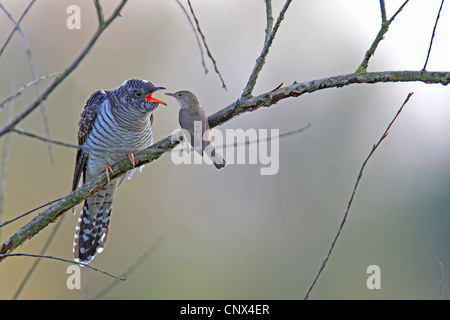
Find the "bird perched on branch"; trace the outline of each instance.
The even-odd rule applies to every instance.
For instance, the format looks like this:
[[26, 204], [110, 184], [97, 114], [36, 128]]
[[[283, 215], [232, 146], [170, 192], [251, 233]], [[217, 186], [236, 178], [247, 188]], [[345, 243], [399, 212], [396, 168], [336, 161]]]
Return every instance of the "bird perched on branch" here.
[[205, 152], [212, 161], [214, 165], [218, 170], [226, 166], [226, 162], [223, 158], [212, 145], [210, 139], [210, 129], [207, 116], [205, 110], [202, 108], [198, 99], [192, 92], [185, 90], [184, 90], [173, 93], [164, 93], [167, 95], [175, 98], [180, 107], [179, 116], [179, 121], [181, 128], [185, 130], [185, 134], [192, 147], [202, 156], [203, 156]]
[[[105, 171], [109, 182], [96, 193], [85, 199], [84, 205], [76, 228], [73, 252], [76, 261], [86, 263], [92, 260], [95, 254], [102, 251], [106, 243], [113, 198], [119, 183], [119, 178], [109, 179], [112, 172], [111, 166], [123, 158], [126, 153], [117, 151], [119, 149], [142, 150], [153, 144], [152, 127], [152, 112], [161, 104], [166, 103], [153, 97], [154, 92], [165, 88], [157, 87], [145, 80], [132, 79], [126, 81], [119, 87], [111, 91], [100, 90], [92, 94], [88, 100], [80, 116], [78, 136], [78, 143], [85, 148], [77, 151], [72, 190], [77, 189], [81, 176], [83, 176], [83, 183]], [[134, 167], [134, 156], [131, 150], [127, 155]]]

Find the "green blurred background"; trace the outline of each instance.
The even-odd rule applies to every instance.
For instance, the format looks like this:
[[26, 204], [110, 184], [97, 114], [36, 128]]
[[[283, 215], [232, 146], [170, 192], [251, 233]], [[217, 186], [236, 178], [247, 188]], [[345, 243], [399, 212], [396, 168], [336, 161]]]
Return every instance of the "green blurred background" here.
[[[418, 83], [360, 85], [327, 90], [284, 100], [271, 107], [245, 114], [226, 123], [219, 130], [242, 128], [293, 130], [311, 123], [311, 127], [303, 133], [280, 140], [280, 170], [275, 176], [260, 176], [259, 165], [230, 165], [220, 172], [207, 165], [173, 165], [168, 153], [121, 186], [115, 198], [108, 243], [103, 253], [96, 256], [91, 265], [115, 274], [121, 274], [163, 234], [164, 239], [153, 253], [134, 271], [102, 298], [125, 299], [302, 299], [311, 284], [336, 234], [362, 163], [410, 91], [415, 93], [383, 143], [368, 164], [340, 239], [328, 264], [311, 295], [310, 299], [440, 299], [440, 268], [434, 256], [443, 261], [445, 273], [450, 269], [450, 116], [448, 87]], [[264, 2], [260, 0], [191, 0], [208, 43], [228, 88], [224, 90], [207, 58], [208, 75], [203, 70], [195, 36], [178, 4], [168, 0], [129, 0], [121, 14], [104, 33], [81, 64], [45, 101], [51, 138], [75, 144], [80, 112], [90, 94], [99, 89], [111, 90], [130, 78], [144, 78], [170, 91], [189, 89], [197, 94], [208, 113], [213, 113], [235, 101], [240, 95], [262, 47], [266, 23]], [[380, 27], [379, 0], [315, 0], [311, 1], [293, 1], [280, 28], [253, 94], [270, 91], [281, 83], [288, 84], [355, 72]], [[55, 164], [51, 164], [47, 144], [11, 133], [3, 221], [70, 192], [76, 150], [53, 145]], [[29, 41], [39, 76], [63, 71], [87, 43], [97, 27], [97, 18], [93, 1], [38, 0], [21, 25]], [[396, 19], [369, 64], [369, 71], [420, 70], [423, 66], [440, 1], [411, 1]], [[102, 274], [83, 269], [82, 291], [66, 289], [68, 263], [43, 260], [20, 295], [19, 299], [76, 299], [93, 297], [114, 280]], [[8, 96], [11, 83], [17, 88], [32, 80], [21, 39], [17, 32], [0, 59], [0, 101]], [[427, 70], [450, 71], [450, 8], [444, 6]], [[17, 257], [4, 260], [0, 266], [0, 299], [11, 299], [34, 258]], [[178, 105], [160, 93], [156, 96], [168, 102], [155, 112], [154, 129], [155, 142], [165, 137], [178, 127]], [[77, 217], [68, 212], [47, 254], [72, 259], [72, 243]], [[54, 224], [27, 242], [17, 252], [38, 253], [53, 230]], [[41, 113], [38, 109], [17, 127], [42, 135], [46, 135]], [[377, 264], [381, 269], [381, 290], [367, 290], [366, 267]], [[81, 30], [66, 29], [67, 7], [75, 3], [81, 8]], [[16, 21], [30, 1], [2, 0], [3, 4]], [[35, 99], [34, 88], [29, 88], [15, 102], [14, 113], [18, 114]], [[2, 243], [30, 219], [26, 218], [0, 229]], [[4, 42], [13, 27], [5, 15], [0, 14], [0, 44]], [[386, 4], [389, 18], [403, 2], [387, 0]], [[119, 1], [102, 1], [108, 17]], [[285, 1], [273, 0], [273, 12], [275, 19]], [[445, 274], [444, 299], [450, 297], [450, 285]], [[7, 122], [8, 112], [5, 108], [0, 114], [1, 127]], [[52, 79], [40, 83], [42, 91]]]

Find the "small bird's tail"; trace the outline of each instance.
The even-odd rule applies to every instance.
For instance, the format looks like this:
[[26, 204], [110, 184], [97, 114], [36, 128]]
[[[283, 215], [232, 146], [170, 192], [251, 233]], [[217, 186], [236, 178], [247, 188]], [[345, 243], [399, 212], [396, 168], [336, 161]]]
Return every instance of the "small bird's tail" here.
[[222, 156], [216, 150], [212, 145], [210, 142], [205, 149], [205, 153], [209, 156], [215, 167], [218, 169], [224, 168], [226, 166], [226, 162]]
[[112, 206], [112, 200], [116, 187], [116, 181], [112, 181], [112, 183], [99, 190], [98, 193], [86, 199], [76, 227], [74, 242], [73, 253], [75, 261], [85, 263], [89, 263], [94, 257], [96, 253], [100, 253], [105, 248], [108, 233], [110, 217]]

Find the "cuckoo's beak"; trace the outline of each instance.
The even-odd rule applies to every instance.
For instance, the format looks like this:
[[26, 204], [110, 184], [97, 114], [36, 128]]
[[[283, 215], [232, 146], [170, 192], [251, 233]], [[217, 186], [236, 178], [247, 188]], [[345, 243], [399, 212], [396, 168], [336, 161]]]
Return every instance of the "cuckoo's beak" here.
[[[145, 99], [145, 101], [157, 103], [165, 105], [167, 105], [164, 101], [157, 99], [153, 97], [152, 96], [153, 93], [150, 93], [146, 95], [144, 99]], [[157, 87], [154, 92], [158, 90], [166, 89], [163, 87]]]

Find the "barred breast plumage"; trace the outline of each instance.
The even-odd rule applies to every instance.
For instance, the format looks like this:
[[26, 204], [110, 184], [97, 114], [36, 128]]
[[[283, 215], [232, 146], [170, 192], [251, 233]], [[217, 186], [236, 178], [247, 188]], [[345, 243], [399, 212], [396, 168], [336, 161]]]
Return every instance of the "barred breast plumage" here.
[[[86, 104], [80, 118], [78, 136], [78, 143], [84, 147], [77, 152], [76, 163], [72, 188], [74, 191], [78, 186], [79, 180], [83, 175], [83, 183], [98, 175], [124, 157], [127, 152], [123, 152], [124, 149], [135, 150], [141, 150], [153, 144], [152, 127], [152, 113], [160, 103], [166, 103], [152, 97], [152, 93], [162, 88], [156, 88], [149, 81], [133, 79], [125, 81], [121, 86], [111, 91], [98, 91], [91, 95]], [[76, 228], [73, 252], [76, 261], [87, 263], [92, 260], [96, 253], [102, 251], [106, 243], [113, 198], [119, 183], [117, 178], [112, 180], [95, 194], [86, 199]]]

